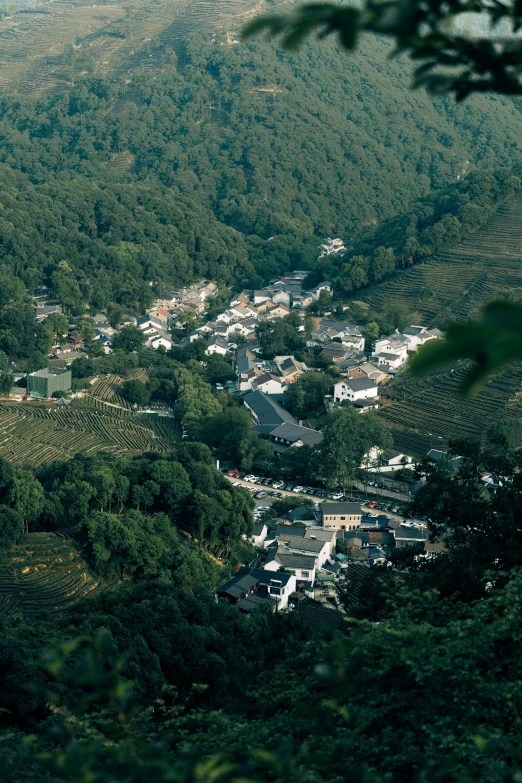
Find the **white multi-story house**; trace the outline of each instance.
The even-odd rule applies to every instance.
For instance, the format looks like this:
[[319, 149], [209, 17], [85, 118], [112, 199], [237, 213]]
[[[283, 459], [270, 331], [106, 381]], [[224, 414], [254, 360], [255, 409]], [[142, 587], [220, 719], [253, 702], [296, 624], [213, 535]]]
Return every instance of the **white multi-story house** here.
[[405, 363], [408, 357], [408, 351], [409, 341], [408, 337], [398, 333], [379, 338], [376, 342], [372, 356], [377, 357], [382, 354], [387, 354], [396, 355], [401, 357], [401, 364]]
[[334, 402], [341, 403], [346, 400], [353, 402], [357, 400], [364, 400], [378, 397], [378, 386], [374, 381], [367, 377], [361, 377], [345, 380], [337, 383], [334, 387]]

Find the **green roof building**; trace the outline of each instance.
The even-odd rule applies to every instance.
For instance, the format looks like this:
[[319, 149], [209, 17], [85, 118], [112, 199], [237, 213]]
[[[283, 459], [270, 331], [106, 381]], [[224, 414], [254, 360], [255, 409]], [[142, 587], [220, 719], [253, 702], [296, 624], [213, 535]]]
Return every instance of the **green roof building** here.
[[54, 392], [61, 391], [67, 391], [71, 389], [72, 377], [70, 370], [58, 371], [41, 370], [28, 374], [27, 379], [27, 391], [29, 396], [35, 398], [46, 399], [51, 398]]

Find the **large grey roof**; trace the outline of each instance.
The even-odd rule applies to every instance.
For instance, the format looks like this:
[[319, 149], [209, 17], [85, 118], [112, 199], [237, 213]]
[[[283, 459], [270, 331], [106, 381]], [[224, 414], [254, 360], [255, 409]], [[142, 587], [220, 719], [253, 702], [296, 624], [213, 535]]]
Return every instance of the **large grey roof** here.
[[400, 526], [399, 528], [395, 529], [394, 533], [395, 539], [404, 540], [426, 541], [428, 537], [428, 534], [426, 529], [413, 528]]
[[277, 536], [279, 543], [289, 550], [295, 550], [313, 553], [318, 553], [322, 551], [324, 547], [325, 541], [318, 540], [305, 537], [301, 538], [294, 535], [286, 536], [283, 534]]
[[305, 441], [309, 445], [314, 445], [322, 440], [322, 432], [314, 430], [310, 428], [304, 427], [296, 423], [286, 421], [271, 432], [271, 436], [294, 442], [301, 440]]
[[355, 392], [374, 388], [378, 387], [374, 381], [367, 377], [360, 377], [346, 380], [345, 385]]
[[308, 569], [312, 570], [315, 566], [315, 557], [311, 555], [298, 554], [285, 552], [280, 549], [276, 550], [270, 550], [265, 563], [275, 562], [274, 561], [285, 568], [289, 568]]
[[420, 334], [425, 331], [425, 327], [421, 326], [407, 326], [403, 331], [403, 335], [416, 336]]
[[263, 392], [256, 390], [245, 395], [243, 399], [245, 403], [253, 410], [259, 421], [260, 425], [265, 427], [270, 426], [274, 429], [278, 427], [284, 422], [297, 423], [292, 415], [276, 402]]
[[301, 526], [293, 525], [278, 525], [277, 530], [277, 536], [286, 535], [294, 536], [304, 538], [306, 528]]
[[284, 585], [288, 583], [292, 575], [278, 572], [275, 575], [273, 572], [242, 566], [230, 580], [217, 589], [217, 594], [229, 594], [234, 597], [238, 597], [246, 590], [258, 584], [269, 585], [272, 579], [276, 579]]
[[326, 503], [320, 503], [320, 509], [322, 514], [335, 515], [361, 515], [361, 507], [360, 503], [354, 502], [328, 502]]

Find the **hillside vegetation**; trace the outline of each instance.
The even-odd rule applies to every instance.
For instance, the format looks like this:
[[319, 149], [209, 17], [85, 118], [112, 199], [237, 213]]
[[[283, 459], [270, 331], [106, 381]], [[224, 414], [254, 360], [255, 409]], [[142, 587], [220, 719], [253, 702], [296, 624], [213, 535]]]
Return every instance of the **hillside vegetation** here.
[[[146, 304], [151, 282], [161, 285], [183, 284], [203, 275], [237, 285], [256, 284], [291, 267], [314, 268], [318, 244], [326, 235], [356, 236], [435, 190], [455, 182], [470, 168], [513, 166], [522, 155], [522, 116], [514, 102], [498, 97], [475, 96], [457, 107], [447, 98], [433, 99], [422, 92], [408, 93], [409, 71], [406, 63], [389, 59], [389, 44], [380, 40], [365, 42], [360, 52], [348, 60], [333, 43], [305, 45], [298, 53], [284, 53], [268, 41], [240, 44], [224, 34], [198, 33], [179, 43], [176, 54], [160, 33], [136, 44], [137, 51], [145, 50], [152, 69], [102, 72], [88, 67], [60, 90], [35, 96], [6, 93], [0, 101], [1, 169], [0, 259], [29, 285], [49, 280], [61, 259], [68, 259], [85, 299], [100, 307], [115, 299], [136, 312]], [[95, 43], [83, 42], [81, 52]]]

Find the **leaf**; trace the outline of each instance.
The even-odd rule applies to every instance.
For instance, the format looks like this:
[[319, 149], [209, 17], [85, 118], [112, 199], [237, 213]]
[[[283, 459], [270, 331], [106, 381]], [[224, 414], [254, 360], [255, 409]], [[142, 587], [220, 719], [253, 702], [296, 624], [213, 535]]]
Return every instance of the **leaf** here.
[[473, 364], [466, 374], [460, 389], [462, 394], [468, 395], [477, 390], [491, 374], [497, 371], [507, 363], [522, 358], [522, 306], [507, 302], [496, 302], [489, 303], [483, 310], [482, 318], [478, 321], [452, 325], [448, 328], [445, 340], [428, 342], [409, 363], [409, 371], [412, 376], [418, 377], [456, 360], [472, 360]]

